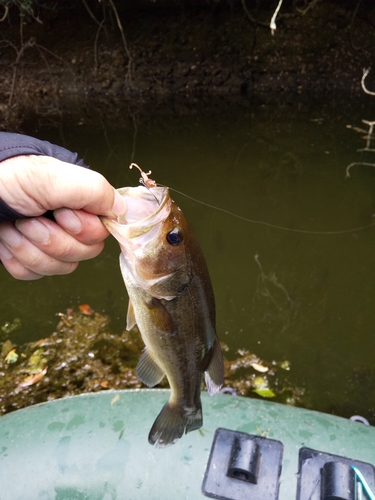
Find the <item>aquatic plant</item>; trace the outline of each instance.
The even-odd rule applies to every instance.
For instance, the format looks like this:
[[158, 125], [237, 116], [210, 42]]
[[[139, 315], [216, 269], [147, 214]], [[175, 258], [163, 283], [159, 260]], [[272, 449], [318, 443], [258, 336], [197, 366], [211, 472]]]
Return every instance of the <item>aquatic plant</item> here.
[[[110, 318], [95, 311], [87, 304], [81, 304], [77, 310], [69, 309], [65, 312], [58, 313], [58, 323], [54, 332], [48, 337], [19, 346], [15, 345], [8, 337], [16, 328], [20, 328], [19, 320], [6, 323], [1, 329], [5, 334], [0, 340], [0, 415], [34, 404], [83, 393], [112, 389], [141, 388], [142, 384], [136, 376], [136, 366], [144, 347], [137, 327], [119, 334], [110, 331]], [[292, 386], [288, 380], [288, 375], [290, 368], [288, 361], [278, 362], [267, 362], [245, 349], [240, 349], [233, 356], [224, 343], [223, 348], [227, 355], [225, 361], [225, 387], [242, 396], [264, 397], [289, 404], [302, 404], [303, 391]], [[167, 387], [167, 381], [164, 377], [159, 387]]]

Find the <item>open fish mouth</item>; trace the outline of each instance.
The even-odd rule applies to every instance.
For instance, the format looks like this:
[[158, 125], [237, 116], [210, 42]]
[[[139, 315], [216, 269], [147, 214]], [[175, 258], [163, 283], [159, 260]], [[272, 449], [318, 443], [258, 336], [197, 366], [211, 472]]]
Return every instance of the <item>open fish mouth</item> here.
[[[124, 187], [116, 190], [125, 198], [127, 205], [127, 210], [114, 221], [103, 216], [101, 219], [106, 228], [113, 234], [120, 244], [126, 246], [130, 251], [134, 252], [138, 248], [146, 246], [148, 241], [152, 240], [159, 229], [160, 224], [169, 216], [171, 208], [171, 200], [168, 187], [161, 187], [147, 188], [143, 186], [136, 187]], [[128, 244], [131, 240], [134, 244], [131, 250]], [[135, 242], [140, 236], [138, 243]]]
[[165, 214], [165, 207], [168, 203], [169, 197], [169, 192], [168, 188], [164, 187], [147, 188], [143, 186], [139, 186], [137, 187], [126, 187], [118, 189], [119, 194], [124, 197], [127, 203], [127, 210], [125, 213], [118, 217], [117, 224], [122, 224], [133, 225], [141, 222], [147, 226], [149, 221], [153, 224], [158, 223], [161, 215]]

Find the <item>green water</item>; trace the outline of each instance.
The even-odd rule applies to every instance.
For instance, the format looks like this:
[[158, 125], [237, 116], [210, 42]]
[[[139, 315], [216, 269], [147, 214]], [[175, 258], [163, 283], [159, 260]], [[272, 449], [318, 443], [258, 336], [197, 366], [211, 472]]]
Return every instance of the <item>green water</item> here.
[[[93, 168], [103, 173], [117, 187], [138, 184], [138, 174], [126, 168], [133, 160], [145, 169], [151, 169], [156, 180], [201, 201], [253, 221], [249, 222], [192, 200], [177, 193], [172, 194], [192, 225], [205, 253], [216, 294], [218, 335], [232, 349], [245, 348], [268, 360], [288, 360], [291, 364], [290, 379], [292, 384], [304, 388], [306, 404], [315, 409], [347, 416], [358, 413], [375, 423], [375, 306], [375, 280], [374, 271], [375, 227], [357, 229], [375, 222], [375, 169], [368, 167], [353, 168], [349, 179], [344, 178], [346, 167], [352, 162], [375, 161], [375, 153], [361, 153], [356, 151], [366, 145], [362, 135], [346, 125], [368, 128], [360, 121], [375, 119], [375, 109], [360, 105], [349, 113], [304, 106], [260, 106], [245, 110], [239, 105], [221, 115], [199, 114], [199, 106], [183, 116], [174, 115], [122, 128], [114, 124], [95, 127], [67, 119], [57, 126], [30, 128], [28, 132], [77, 150]], [[1, 268], [0, 323], [20, 317], [23, 328], [13, 337], [19, 342], [49, 335], [57, 323], [56, 313], [81, 303], [88, 303], [96, 310], [110, 315], [113, 329], [120, 332], [125, 326], [127, 298], [118, 265], [118, 246], [110, 238], [102, 255], [93, 261], [82, 263], [72, 276], [45, 278], [37, 282], [17, 282]]]

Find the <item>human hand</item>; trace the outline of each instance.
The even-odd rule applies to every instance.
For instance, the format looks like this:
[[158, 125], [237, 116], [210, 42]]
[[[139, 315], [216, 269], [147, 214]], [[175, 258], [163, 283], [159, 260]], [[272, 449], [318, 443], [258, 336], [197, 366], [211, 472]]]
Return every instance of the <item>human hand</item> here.
[[[38, 279], [47, 275], [68, 274], [75, 270], [80, 260], [85, 260], [95, 257], [102, 251], [105, 238], [109, 235], [97, 215], [115, 217], [125, 211], [126, 205], [124, 200], [100, 173], [64, 162], [52, 157], [31, 155], [12, 157], [0, 163], [0, 198], [17, 212], [32, 218], [18, 220], [14, 223], [8, 222], [0, 223], [0, 259], [9, 273], [17, 279], [26, 280]], [[41, 215], [52, 209], [56, 222], [50, 220]]]

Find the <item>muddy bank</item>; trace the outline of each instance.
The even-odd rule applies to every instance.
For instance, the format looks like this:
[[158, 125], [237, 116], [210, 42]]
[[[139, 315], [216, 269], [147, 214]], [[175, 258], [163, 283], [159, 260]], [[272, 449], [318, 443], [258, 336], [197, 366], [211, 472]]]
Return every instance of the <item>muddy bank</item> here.
[[[33, 116], [45, 118], [74, 113], [86, 120], [122, 121], [124, 114], [127, 120], [139, 112], [150, 115], [165, 111], [166, 106], [178, 113], [214, 108], [237, 105], [250, 107], [255, 103], [281, 103], [316, 101], [323, 104], [328, 98], [348, 102], [363, 95], [360, 84], [363, 68], [371, 65], [375, 54], [375, 7], [372, 2], [335, 1], [303, 2], [285, 2], [277, 20], [277, 29], [272, 37], [268, 24], [275, 7], [274, 3], [262, 0], [250, 5], [240, 1], [207, 3], [199, 2], [140, 2], [128, 8], [118, 2], [118, 11], [123, 29], [124, 39], [114, 19], [104, 20], [98, 2], [90, 2], [92, 17], [79, 2], [67, 2], [71, 7], [62, 11], [40, 10], [37, 23], [31, 20], [23, 26], [21, 43], [19, 21], [15, 14], [2, 23], [2, 43], [0, 57], [0, 107], [2, 128], [22, 129], [23, 122]], [[367, 81], [369, 88], [375, 87], [375, 76], [370, 74]], [[311, 4], [315, 4], [303, 15], [302, 10]]]

